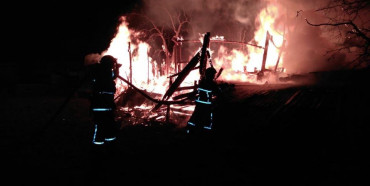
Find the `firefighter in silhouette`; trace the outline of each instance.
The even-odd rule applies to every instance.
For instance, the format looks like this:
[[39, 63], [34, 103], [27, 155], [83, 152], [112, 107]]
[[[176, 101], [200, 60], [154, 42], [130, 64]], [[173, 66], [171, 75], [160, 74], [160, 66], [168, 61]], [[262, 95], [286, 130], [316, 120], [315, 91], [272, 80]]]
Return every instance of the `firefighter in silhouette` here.
[[118, 70], [119, 66], [115, 57], [108, 55], [104, 55], [101, 59], [97, 65], [93, 75], [93, 82], [91, 104], [91, 109], [93, 117], [94, 127], [93, 144], [98, 145], [102, 145], [108, 142], [116, 140], [118, 129], [115, 120], [115, 110], [116, 106], [114, 101], [114, 97], [116, 90], [115, 84], [115, 80], [118, 76]]
[[213, 104], [214, 99], [213, 97], [218, 95], [220, 92], [217, 84], [215, 80], [215, 76], [217, 72], [214, 67], [210, 67], [206, 69], [204, 78], [200, 80], [197, 91], [197, 95], [195, 101], [196, 106], [192, 115], [187, 123], [187, 133], [191, 133], [196, 134], [212, 130], [213, 124], [213, 114], [214, 102]]

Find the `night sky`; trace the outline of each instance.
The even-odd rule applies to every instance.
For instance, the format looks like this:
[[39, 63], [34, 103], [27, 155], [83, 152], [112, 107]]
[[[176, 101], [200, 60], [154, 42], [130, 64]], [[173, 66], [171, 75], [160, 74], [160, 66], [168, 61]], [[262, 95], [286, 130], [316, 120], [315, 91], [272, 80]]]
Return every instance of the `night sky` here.
[[105, 50], [108, 46], [117, 26], [119, 17], [133, 10], [139, 2], [138, 0], [125, 0], [112, 3], [105, 2], [97, 3], [82, 4], [68, 3], [25, 3], [20, 4], [14, 3], [8, 5], [3, 9], [8, 9], [7, 13], [2, 11], [3, 29], [2, 39], [3, 49], [3, 58], [2, 63], [14, 65], [27, 68], [38, 67], [45, 65], [61, 65], [66, 66], [79, 64], [76, 66], [83, 64], [84, 55], [91, 53], [99, 53]]
[[[1, 35], [2, 53], [1, 66], [16, 66], [10, 68], [28, 77], [32, 75], [29, 69], [47, 72], [54, 69], [79, 68], [83, 67], [84, 58], [87, 54], [100, 53], [106, 50], [114, 36], [120, 17], [137, 10], [158, 22], [169, 19], [160, 7], [183, 8], [192, 13], [191, 32], [197, 38], [199, 33], [211, 32], [215, 35], [221, 35], [230, 40], [239, 40], [241, 36], [246, 40], [252, 39], [256, 28], [255, 19], [257, 15], [265, 5], [259, 1], [217, 0], [188, 1], [184, 4], [182, 0], [146, 0], [144, 5], [143, 0], [120, 0], [122, 1], [110, 2], [68, 3], [64, 1], [60, 3], [51, 2], [45, 3], [28, 3], [10, 2], [2, 7], [1, 16]], [[317, 8], [316, 4], [310, 1], [298, 0], [283, 1], [287, 4], [288, 24], [296, 29], [287, 36], [289, 41], [287, 48], [288, 53], [284, 57], [284, 66], [293, 73], [300, 73], [331, 70], [341, 66], [346, 57], [344, 53], [339, 54], [335, 62], [328, 61], [328, 57], [323, 55], [325, 51], [332, 50], [335, 46], [330, 37], [323, 37], [322, 29], [308, 25], [303, 18], [311, 15], [313, 9]], [[136, 27], [135, 23], [141, 25], [141, 21], [130, 22], [131, 26]], [[297, 17], [297, 10], [304, 10], [301, 17]], [[319, 23], [323, 21], [313, 19], [314, 15], [312, 19]], [[240, 2], [249, 2], [244, 4]], [[237, 14], [234, 12], [243, 12]], [[46, 70], [42, 69], [47, 66]]]

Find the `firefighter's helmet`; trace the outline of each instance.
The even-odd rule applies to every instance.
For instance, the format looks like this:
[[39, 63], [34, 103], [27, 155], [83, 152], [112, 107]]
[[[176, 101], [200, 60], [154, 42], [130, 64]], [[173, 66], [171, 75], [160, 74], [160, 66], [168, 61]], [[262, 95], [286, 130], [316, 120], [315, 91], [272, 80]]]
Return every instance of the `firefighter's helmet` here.
[[215, 75], [217, 72], [215, 68], [214, 67], [211, 67], [207, 68], [205, 72], [205, 76], [208, 78], [214, 79]]
[[100, 61], [100, 65], [101, 63], [102, 65], [103, 66], [111, 69], [117, 61], [117, 59], [110, 55], [106, 55], [102, 57]]

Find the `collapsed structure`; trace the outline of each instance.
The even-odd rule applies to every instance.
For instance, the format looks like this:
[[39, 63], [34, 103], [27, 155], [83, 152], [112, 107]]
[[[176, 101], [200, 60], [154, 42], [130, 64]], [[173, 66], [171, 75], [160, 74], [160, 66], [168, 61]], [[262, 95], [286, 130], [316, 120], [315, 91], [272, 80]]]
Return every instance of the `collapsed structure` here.
[[[266, 36], [265, 46], [260, 46], [253, 44], [240, 42], [226, 41], [222, 38], [211, 40], [210, 32], [208, 32], [203, 36], [202, 46], [185, 66], [180, 71], [181, 57], [181, 43], [188, 42], [198, 42], [193, 40], [189, 40], [177, 39], [174, 49], [174, 62], [177, 73], [168, 76], [169, 82], [168, 88], [163, 95], [155, 94], [146, 91], [139, 88], [132, 83], [131, 55], [130, 58], [130, 75], [128, 80], [121, 76], [117, 77], [129, 86], [127, 90], [122, 92], [116, 97], [118, 106], [121, 106], [121, 115], [120, 119], [132, 124], [143, 123], [150, 123], [150, 121], [163, 122], [168, 123], [173, 122], [185, 124], [187, 118], [189, 118], [194, 108], [194, 101], [191, 96], [196, 90], [198, 86], [198, 81], [195, 79], [193, 86], [185, 86], [181, 87], [181, 85], [191, 71], [199, 70], [199, 80], [204, 76], [205, 69], [209, 66], [213, 66], [209, 49], [211, 42], [234, 43], [253, 46], [264, 50], [261, 68], [251, 73], [261, 82], [267, 82], [266, 77], [271, 75], [275, 75], [282, 71], [278, 71], [278, 67], [282, 51], [283, 51], [285, 40], [282, 46], [278, 47], [275, 44], [271, 35], [267, 31]], [[280, 49], [279, 56], [274, 69], [266, 69], [266, 63], [267, 55], [270, 41], [275, 47]], [[149, 109], [140, 107], [144, 102], [152, 107]], [[223, 71], [223, 68], [220, 68], [215, 78], [219, 77]], [[175, 119], [171, 121], [171, 113], [175, 115]], [[162, 95], [162, 98], [156, 98]], [[138, 116], [136, 120], [134, 116]]]

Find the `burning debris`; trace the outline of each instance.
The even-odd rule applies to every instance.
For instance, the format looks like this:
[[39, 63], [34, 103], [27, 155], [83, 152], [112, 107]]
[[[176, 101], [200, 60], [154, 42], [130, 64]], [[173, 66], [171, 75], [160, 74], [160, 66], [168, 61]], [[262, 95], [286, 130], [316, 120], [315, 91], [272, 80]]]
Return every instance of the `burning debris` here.
[[[101, 55], [111, 55], [116, 57], [121, 66], [117, 82], [116, 102], [118, 107], [119, 117], [125, 124], [139, 124], [150, 123], [151, 121], [173, 123], [183, 126], [194, 109], [194, 97], [198, 84], [207, 66], [211, 66], [219, 70], [215, 77], [225, 90], [232, 90], [233, 83], [251, 83], [256, 84], [277, 83], [279, 79], [285, 72], [283, 57], [285, 53], [284, 50], [286, 41], [284, 37], [286, 27], [276, 27], [275, 20], [278, 10], [277, 6], [270, 4], [256, 16], [260, 25], [255, 32], [252, 42], [236, 41], [229, 41], [223, 36], [218, 35], [211, 37], [210, 32], [205, 33], [200, 40], [188, 40], [176, 33], [172, 39], [173, 45], [172, 54], [168, 55], [168, 45], [163, 41], [161, 49], [165, 52], [167, 57], [164, 61], [157, 61], [150, 55], [152, 49], [148, 43], [138, 39], [143, 33], [130, 29], [126, 16], [121, 18], [121, 23], [117, 29], [117, 33], [111, 42], [110, 47]], [[163, 38], [163, 32], [152, 22], [158, 33]], [[178, 23], [182, 25], [189, 21], [185, 15], [185, 20]], [[232, 49], [226, 45], [237, 46]], [[198, 46], [190, 46], [194, 43]]]
[[[151, 93], [141, 89], [132, 84], [132, 80], [127, 80], [120, 76], [119, 79], [126, 83], [130, 87], [123, 92], [117, 97], [122, 97], [119, 105], [122, 106], [119, 110], [121, 113], [119, 119], [125, 122], [122, 123], [141, 124], [145, 124], [152, 123], [153, 121], [170, 123], [171, 105], [180, 105], [180, 107], [176, 106], [172, 106], [172, 111], [175, 115], [177, 120], [176, 123], [183, 123], [190, 116], [194, 106], [194, 99], [198, 85], [196, 80], [193, 86], [181, 87], [180, 86], [192, 71], [199, 69], [199, 75], [201, 79], [204, 75], [207, 64], [209, 62], [208, 66], [213, 67], [209, 49], [210, 41], [210, 34], [208, 31], [204, 36], [202, 49], [198, 51], [184, 68], [179, 72], [170, 76], [169, 77], [169, 87], [160, 100], [158, 98], [162, 94]], [[268, 44], [271, 39], [267, 32], [267, 37], [264, 56], [261, 70], [254, 74], [259, 80], [266, 79], [263, 71], [266, 71], [265, 64]], [[222, 66], [216, 75], [216, 79], [221, 76], [223, 69]], [[166, 105], [166, 108], [161, 108], [162, 105]], [[224, 85], [223, 89], [227, 89]], [[276, 67], [274, 72], [276, 74]], [[154, 102], [156, 105], [152, 106]], [[150, 107], [154, 107], [151, 110]], [[276, 65], [277, 68], [278, 63]]]

